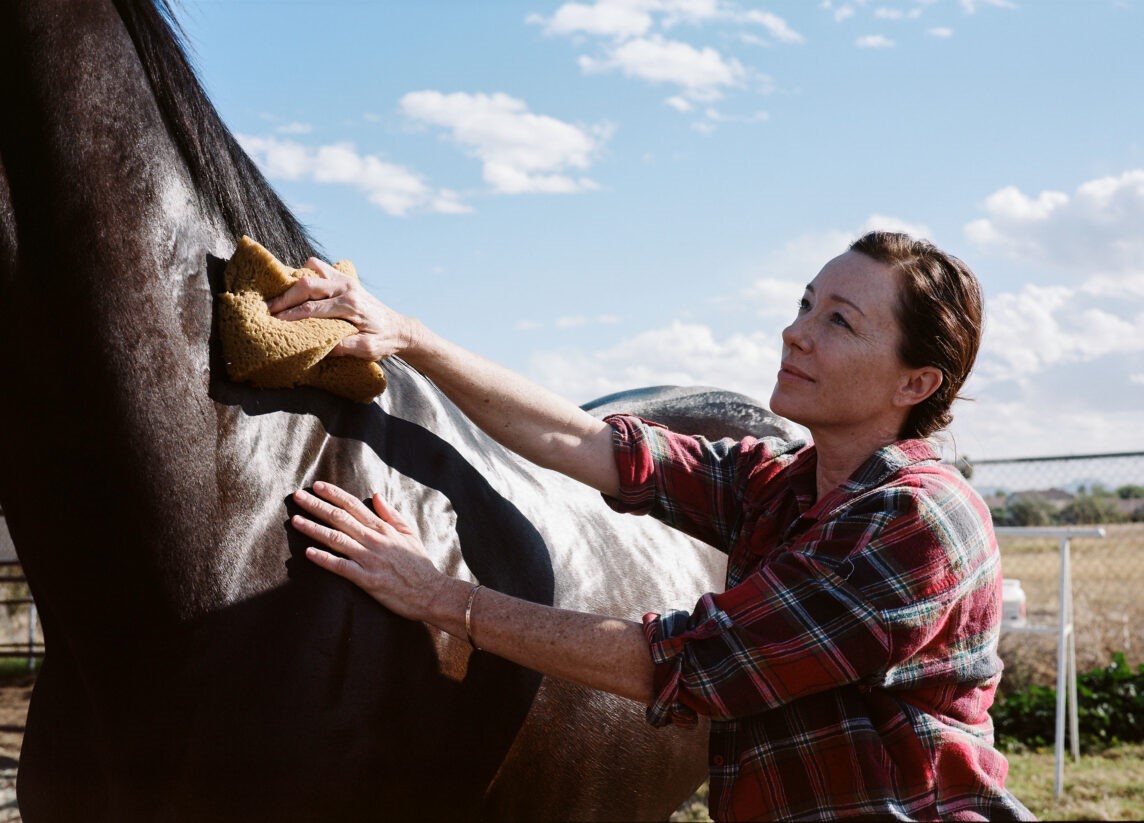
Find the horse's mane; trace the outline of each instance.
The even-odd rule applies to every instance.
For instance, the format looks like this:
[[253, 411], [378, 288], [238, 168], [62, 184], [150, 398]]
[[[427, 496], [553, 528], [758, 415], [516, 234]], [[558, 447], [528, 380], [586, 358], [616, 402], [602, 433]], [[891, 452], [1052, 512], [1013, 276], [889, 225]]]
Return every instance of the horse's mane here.
[[297, 266], [318, 249], [303, 225], [296, 219], [238, 143], [209, 100], [184, 47], [185, 34], [175, 18], [168, 0], [113, 0], [135, 47], [148, 81], [171, 136], [188, 167], [194, 186], [205, 209], [217, 210], [232, 235], [247, 234], [272, 247], [279, 256]]

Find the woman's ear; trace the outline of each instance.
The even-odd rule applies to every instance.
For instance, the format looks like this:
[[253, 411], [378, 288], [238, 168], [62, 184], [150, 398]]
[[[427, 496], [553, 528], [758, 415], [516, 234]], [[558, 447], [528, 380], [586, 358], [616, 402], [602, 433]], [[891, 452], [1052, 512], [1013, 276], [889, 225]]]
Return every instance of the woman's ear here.
[[894, 398], [895, 405], [906, 407], [912, 407], [922, 402], [939, 389], [943, 381], [943, 375], [940, 369], [933, 367], [922, 367], [904, 372], [903, 381]]

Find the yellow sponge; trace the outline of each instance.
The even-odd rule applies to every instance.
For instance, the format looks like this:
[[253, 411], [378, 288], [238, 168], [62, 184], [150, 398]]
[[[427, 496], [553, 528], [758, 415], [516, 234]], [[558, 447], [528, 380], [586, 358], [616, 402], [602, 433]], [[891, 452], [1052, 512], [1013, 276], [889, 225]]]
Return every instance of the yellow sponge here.
[[[230, 378], [236, 381], [248, 381], [259, 388], [291, 388], [302, 385], [315, 386], [358, 402], [369, 403], [386, 389], [386, 377], [377, 363], [347, 356], [329, 357], [329, 352], [344, 338], [358, 332], [354, 324], [338, 319], [309, 318], [295, 321], [279, 320], [270, 314], [266, 302], [284, 292], [300, 278], [314, 273], [306, 269], [294, 269], [283, 264], [257, 242], [243, 235], [223, 275], [226, 291], [218, 295], [219, 328], [223, 352]], [[333, 266], [350, 277], [358, 277], [350, 261], [340, 261]]]

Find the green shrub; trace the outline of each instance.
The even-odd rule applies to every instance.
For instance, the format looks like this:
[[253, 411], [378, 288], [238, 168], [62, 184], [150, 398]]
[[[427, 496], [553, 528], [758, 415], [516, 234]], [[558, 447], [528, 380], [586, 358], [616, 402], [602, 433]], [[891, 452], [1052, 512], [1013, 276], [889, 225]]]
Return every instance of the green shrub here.
[[1120, 523], [1126, 519], [1115, 502], [1115, 498], [1098, 489], [1091, 494], [1079, 494], [1067, 505], [1062, 509], [1059, 515], [1060, 521], [1065, 524], [1089, 524]]
[[[1101, 750], [1113, 745], [1144, 742], [1144, 663], [1133, 669], [1127, 664], [1124, 653], [1116, 652], [1110, 666], [1080, 673], [1077, 683], [1080, 748], [1088, 751]], [[998, 747], [1005, 751], [1018, 751], [1052, 745], [1055, 738], [1056, 708], [1056, 689], [1031, 684], [1027, 688], [1001, 697], [991, 709]]]

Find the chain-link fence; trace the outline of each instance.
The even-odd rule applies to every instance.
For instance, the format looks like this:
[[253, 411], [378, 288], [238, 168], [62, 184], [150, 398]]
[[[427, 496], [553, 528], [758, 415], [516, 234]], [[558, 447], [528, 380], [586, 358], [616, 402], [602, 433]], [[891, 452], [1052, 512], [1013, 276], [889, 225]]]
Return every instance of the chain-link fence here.
[[[1077, 662], [1079, 671], [1109, 664], [1113, 651], [1124, 651], [1130, 663], [1144, 662], [1144, 452], [1045, 458], [964, 461], [959, 465], [988, 503], [997, 525], [1026, 527], [1099, 526], [1106, 532], [1103, 539], [1075, 538], [1070, 541]], [[1030, 625], [1057, 623], [1060, 546], [1059, 538], [1006, 535], [1000, 541], [1004, 577], [1019, 580], [1025, 594]], [[1016, 632], [1002, 637], [1002, 655], [1020, 682], [1029, 679], [1049, 684], [1056, 664], [1056, 637]]]

